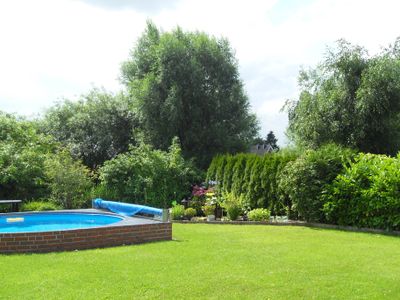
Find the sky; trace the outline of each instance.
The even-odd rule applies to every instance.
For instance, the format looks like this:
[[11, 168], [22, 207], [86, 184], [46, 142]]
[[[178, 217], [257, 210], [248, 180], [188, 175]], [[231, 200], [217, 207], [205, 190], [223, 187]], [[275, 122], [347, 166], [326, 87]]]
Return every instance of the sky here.
[[32, 117], [42, 113], [56, 102], [65, 98], [74, 100], [94, 87], [103, 87], [110, 92], [116, 92], [124, 88], [119, 81], [121, 63], [129, 57], [129, 52], [145, 28], [146, 20], [150, 19], [165, 32], [179, 26], [187, 31], [199, 30], [219, 38], [223, 37], [229, 40], [239, 62], [239, 69], [251, 106], [251, 110], [257, 114], [261, 127], [261, 135], [265, 136], [271, 129], [276, 134], [279, 144], [284, 145], [287, 141], [284, 133], [287, 126], [287, 114], [279, 111], [287, 99], [297, 99], [299, 93], [297, 78], [300, 69], [311, 67], [322, 61], [328, 47], [333, 47], [338, 39], [344, 38], [350, 42], [364, 46], [372, 56], [394, 41], [400, 34], [400, 20], [398, 16], [400, 1], [390, 0], [201, 0], [0, 0], [0, 110]]

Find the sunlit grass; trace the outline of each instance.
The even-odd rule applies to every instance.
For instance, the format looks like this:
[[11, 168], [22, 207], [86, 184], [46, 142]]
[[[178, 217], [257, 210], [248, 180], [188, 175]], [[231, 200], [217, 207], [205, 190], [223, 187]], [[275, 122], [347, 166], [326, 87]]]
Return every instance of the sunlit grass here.
[[168, 299], [191, 299], [196, 298], [235, 299], [394, 299], [400, 296], [400, 238], [371, 234], [299, 227], [214, 225], [202, 224], [173, 224], [174, 241], [73, 252], [24, 255], [0, 255], [0, 299], [131, 299], [135, 298]]

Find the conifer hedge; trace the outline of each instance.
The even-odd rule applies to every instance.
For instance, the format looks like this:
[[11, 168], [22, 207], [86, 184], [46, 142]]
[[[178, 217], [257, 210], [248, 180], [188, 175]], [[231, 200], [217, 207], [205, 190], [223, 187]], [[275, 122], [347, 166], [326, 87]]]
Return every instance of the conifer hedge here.
[[298, 154], [295, 151], [288, 150], [275, 153], [270, 153], [263, 156], [259, 156], [254, 154], [218, 155], [212, 160], [207, 172], [207, 181], [213, 180], [218, 182], [219, 189], [223, 192], [230, 193], [244, 200], [246, 208], [252, 209], [257, 208], [267, 208], [275, 215], [287, 214], [290, 209], [291, 205], [287, 196], [281, 192], [278, 186], [279, 180], [279, 175], [287, 163], [296, 159]]

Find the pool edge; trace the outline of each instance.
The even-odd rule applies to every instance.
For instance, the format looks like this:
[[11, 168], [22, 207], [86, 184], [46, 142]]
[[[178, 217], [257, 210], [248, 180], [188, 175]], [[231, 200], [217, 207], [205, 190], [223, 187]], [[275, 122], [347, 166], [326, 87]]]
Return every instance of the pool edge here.
[[127, 245], [166, 240], [172, 240], [172, 223], [166, 223], [145, 219], [141, 220], [145, 223], [132, 223], [136, 218], [125, 217], [126, 222], [122, 221], [104, 226], [80, 229], [61, 230], [38, 232], [4, 233], [0, 233], [0, 253], [4, 254], [17, 253], [35, 253], [69, 251]]

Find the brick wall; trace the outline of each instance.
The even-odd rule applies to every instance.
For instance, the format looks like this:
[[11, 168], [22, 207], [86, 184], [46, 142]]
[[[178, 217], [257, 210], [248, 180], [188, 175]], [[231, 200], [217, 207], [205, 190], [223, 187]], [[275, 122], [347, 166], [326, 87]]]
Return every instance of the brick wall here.
[[57, 251], [75, 250], [133, 244], [172, 239], [172, 223], [156, 223], [154, 224], [128, 225], [122, 226], [113, 226], [75, 230], [42, 232], [16, 233], [0, 233], [0, 253], [48, 252]]

